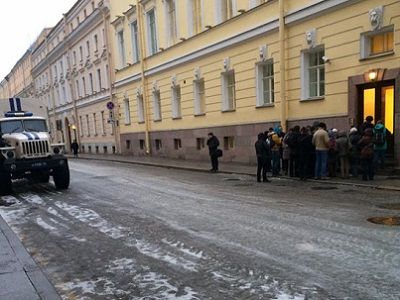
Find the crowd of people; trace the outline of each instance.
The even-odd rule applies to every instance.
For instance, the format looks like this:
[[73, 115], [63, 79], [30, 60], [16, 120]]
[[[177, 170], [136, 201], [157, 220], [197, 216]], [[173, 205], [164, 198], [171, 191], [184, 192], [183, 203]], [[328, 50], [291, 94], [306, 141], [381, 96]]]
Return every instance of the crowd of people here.
[[352, 177], [357, 178], [361, 169], [362, 180], [373, 180], [377, 167], [383, 168], [387, 147], [387, 138], [390, 133], [380, 120], [373, 125], [373, 117], [368, 116], [363, 124], [358, 127], [351, 127], [348, 132], [338, 130], [334, 128], [328, 130], [325, 123], [315, 123], [311, 126], [303, 127], [295, 126], [284, 133], [281, 126], [278, 126], [258, 135], [258, 139], [255, 144], [257, 159], [257, 181], [268, 182], [267, 172], [271, 172], [273, 176], [287, 175], [291, 177], [299, 177], [302, 181], [310, 178], [319, 179], [326, 179], [339, 176], [344, 179]]

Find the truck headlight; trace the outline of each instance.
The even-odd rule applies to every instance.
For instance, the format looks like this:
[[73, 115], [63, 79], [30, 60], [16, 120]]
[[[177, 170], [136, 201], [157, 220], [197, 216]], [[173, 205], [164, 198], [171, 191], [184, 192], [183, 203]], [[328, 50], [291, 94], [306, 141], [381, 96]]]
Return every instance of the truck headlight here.
[[53, 150], [54, 154], [59, 154], [60, 152], [60, 148], [58, 147], [54, 147]]
[[14, 151], [7, 151], [6, 155], [8, 159], [11, 159], [15, 157], [15, 155]]

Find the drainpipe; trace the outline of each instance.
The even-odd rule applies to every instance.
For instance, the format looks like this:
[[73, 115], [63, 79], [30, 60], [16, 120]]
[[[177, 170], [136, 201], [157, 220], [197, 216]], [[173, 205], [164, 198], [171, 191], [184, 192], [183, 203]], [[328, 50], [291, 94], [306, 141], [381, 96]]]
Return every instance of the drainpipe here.
[[285, 74], [286, 70], [285, 65], [285, 23], [284, 0], [279, 0], [279, 33], [280, 55], [280, 89], [281, 111], [281, 116], [280, 121], [282, 127], [285, 133], [287, 129], [287, 113], [288, 107], [287, 109], [286, 92], [286, 78]]
[[146, 60], [145, 51], [144, 24], [143, 22], [144, 10], [142, 3], [138, 3], [138, 34], [140, 38], [140, 53], [139, 60], [140, 58], [141, 78], [141, 83], [143, 87], [143, 100], [144, 104], [145, 124], [145, 140], [146, 154], [151, 155], [150, 136], [150, 132], [149, 134], [150, 129], [149, 110], [149, 105], [147, 89], [147, 80], [145, 74], [145, 58]]
[[108, 7], [104, 6], [102, 9], [104, 32], [105, 44], [107, 53], [108, 71], [109, 95], [110, 99], [114, 104], [114, 121], [112, 124], [113, 132], [115, 140], [116, 153], [120, 154], [120, 141], [118, 121], [119, 119], [119, 107], [113, 96], [113, 82], [115, 82], [114, 73], [111, 71], [115, 69], [113, 63], [109, 49], [110, 42], [109, 44], [109, 33], [110, 25], [108, 21], [109, 20], [108, 15]]

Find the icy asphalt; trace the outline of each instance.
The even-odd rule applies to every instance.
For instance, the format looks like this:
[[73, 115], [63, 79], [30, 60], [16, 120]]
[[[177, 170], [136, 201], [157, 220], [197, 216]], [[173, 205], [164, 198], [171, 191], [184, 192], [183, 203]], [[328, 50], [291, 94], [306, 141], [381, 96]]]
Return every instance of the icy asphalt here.
[[70, 161], [72, 180], [70, 190], [63, 192], [56, 191], [53, 185], [36, 185], [17, 183], [13, 196], [2, 197], [3, 202], [16, 203], [8, 207], [0, 206], [0, 214], [18, 235], [29, 252], [38, 263], [64, 299], [297, 299], [400, 299], [400, 228], [367, 223], [369, 216], [400, 215], [400, 211], [382, 209], [379, 205], [400, 202], [400, 193], [344, 186], [329, 186], [276, 179], [271, 183], [255, 183], [253, 177], [222, 174], [211, 174], [106, 162]]

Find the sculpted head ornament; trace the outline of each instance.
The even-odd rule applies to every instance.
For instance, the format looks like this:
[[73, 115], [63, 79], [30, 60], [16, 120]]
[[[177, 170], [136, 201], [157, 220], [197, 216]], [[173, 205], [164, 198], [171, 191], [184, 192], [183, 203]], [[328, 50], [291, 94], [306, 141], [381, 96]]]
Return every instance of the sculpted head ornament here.
[[382, 6], [371, 9], [369, 12], [370, 23], [373, 31], [380, 29], [382, 27], [383, 17], [383, 8]]

